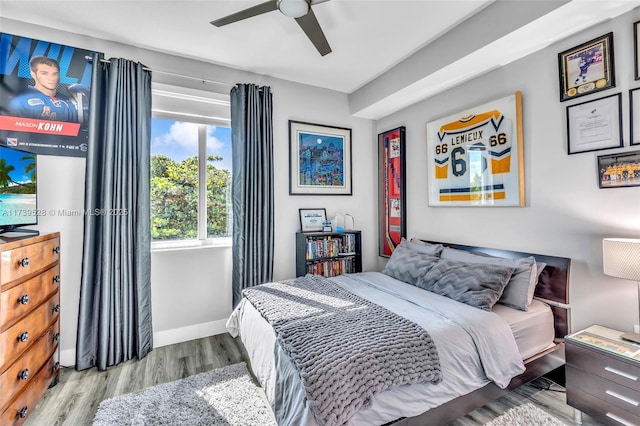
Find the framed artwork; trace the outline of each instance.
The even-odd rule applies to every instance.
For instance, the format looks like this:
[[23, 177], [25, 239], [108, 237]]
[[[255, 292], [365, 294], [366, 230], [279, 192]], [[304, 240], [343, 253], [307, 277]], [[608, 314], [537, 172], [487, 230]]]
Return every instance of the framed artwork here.
[[351, 129], [295, 121], [289, 120], [290, 153], [290, 195], [352, 195], [351, 158]]
[[610, 88], [615, 87], [614, 53], [613, 42], [613, 33], [609, 33], [558, 54], [560, 89], [560, 101], [564, 101]]
[[622, 134], [621, 101], [621, 93], [573, 105], [567, 106], [567, 130], [568, 154], [573, 154], [619, 147], [623, 147]]
[[318, 232], [323, 230], [323, 224], [326, 220], [326, 209], [322, 208], [318, 208], [314, 209], [299, 209], [301, 228], [301, 232]]
[[639, 62], [640, 58], [639, 52], [640, 46], [640, 33], [638, 30], [638, 26], [640, 25], [640, 21], [638, 21], [633, 24], [634, 44], [634, 62], [635, 76], [635, 80], [640, 80], [640, 66]]
[[427, 123], [427, 131], [428, 157], [427, 161], [428, 177], [428, 200], [430, 206], [524, 206], [523, 142], [521, 94], [519, 91], [512, 95]]
[[628, 152], [598, 156], [597, 163], [598, 170], [599, 188], [606, 188], [640, 186], [640, 151]]
[[405, 170], [405, 127], [400, 127], [378, 134], [379, 172], [379, 256], [390, 257], [396, 246], [400, 244], [402, 237], [406, 237]]
[[640, 145], [640, 92], [638, 92], [640, 88], [639, 88], [629, 90], [630, 118], [630, 145]]

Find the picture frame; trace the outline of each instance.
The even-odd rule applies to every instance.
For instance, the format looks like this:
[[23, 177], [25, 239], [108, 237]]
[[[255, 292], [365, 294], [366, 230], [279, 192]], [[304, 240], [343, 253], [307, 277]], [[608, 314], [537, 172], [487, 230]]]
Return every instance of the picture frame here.
[[290, 174], [290, 195], [352, 195], [351, 154], [351, 129], [290, 120], [289, 127], [290, 150], [289, 154]]
[[569, 155], [614, 148], [623, 147], [622, 132], [622, 121], [621, 112], [622, 106], [621, 93], [611, 95], [582, 103], [567, 106], [566, 110], [567, 122], [567, 151]]
[[560, 102], [615, 87], [615, 77], [613, 33], [611, 32], [562, 52], [558, 54], [560, 91]]
[[310, 209], [306, 208], [300, 208], [299, 211], [301, 230], [303, 232], [323, 232], [323, 224], [326, 220], [326, 208], [314, 208]]
[[597, 161], [599, 188], [608, 188], [625, 187], [640, 186], [640, 151], [634, 151], [632, 152], [625, 152], [614, 154], [610, 154], [598, 156]]
[[402, 238], [406, 236], [406, 206], [405, 197], [406, 191], [405, 187], [406, 183], [405, 170], [406, 128], [403, 126], [378, 134], [379, 178], [379, 257], [390, 257], [395, 249], [400, 243]]
[[640, 92], [640, 88], [639, 88], [629, 90], [629, 94], [630, 132], [630, 145], [640, 145]]
[[639, 52], [640, 46], [640, 31], [637, 29], [640, 25], [640, 20], [633, 23], [634, 47], [634, 64], [635, 80], [640, 80], [640, 56]]
[[518, 91], [513, 94], [427, 123], [427, 159], [428, 205], [433, 206], [468, 206], [472, 207], [511, 206], [525, 206], [524, 187], [523, 136], [522, 123], [522, 93]]

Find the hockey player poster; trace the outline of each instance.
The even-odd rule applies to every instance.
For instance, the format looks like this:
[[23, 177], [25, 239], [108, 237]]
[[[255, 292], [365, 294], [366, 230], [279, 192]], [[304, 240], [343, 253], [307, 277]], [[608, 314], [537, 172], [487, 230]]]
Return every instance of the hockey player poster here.
[[87, 149], [89, 102], [92, 64], [86, 58], [91, 56], [91, 51], [58, 44], [0, 32], [0, 144], [14, 147], [37, 154], [85, 157]]
[[524, 206], [524, 182], [521, 92], [427, 123], [428, 155], [428, 198], [430, 206]]

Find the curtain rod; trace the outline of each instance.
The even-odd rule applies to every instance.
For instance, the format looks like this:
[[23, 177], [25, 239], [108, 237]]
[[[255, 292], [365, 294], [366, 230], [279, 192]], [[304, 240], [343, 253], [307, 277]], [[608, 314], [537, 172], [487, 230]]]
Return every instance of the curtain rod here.
[[[196, 80], [205, 83], [210, 83], [228, 86], [234, 86], [234, 84], [230, 83], [213, 80], [184, 75], [165, 71], [157, 70], [153, 70], [145, 66], [142, 67], [146, 71], [182, 78]], [[101, 62], [106, 63], [110, 63], [110, 60], [106, 59], [100, 59]], [[88, 56], [85, 56], [85, 59], [92, 60], [92, 57]]]

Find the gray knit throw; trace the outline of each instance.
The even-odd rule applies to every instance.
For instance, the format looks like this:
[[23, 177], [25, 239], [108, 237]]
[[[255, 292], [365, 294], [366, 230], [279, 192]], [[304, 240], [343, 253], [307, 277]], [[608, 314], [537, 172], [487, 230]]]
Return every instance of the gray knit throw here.
[[355, 295], [329, 280], [318, 276], [308, 275], [294, 279], [260, 285], [243, 291], [244, 295], [273, 327], [279, 343], [292, 360], [300, 375], [308, 401], [317, 421], [323, 426], [343, 425], [359, 410], [370, 405], [373, 396], [392, 387], [423, 382], [439, 383], [441, 379], [440, 363], [436, 348], [429, 334], [418, 325], [382, 307]]

